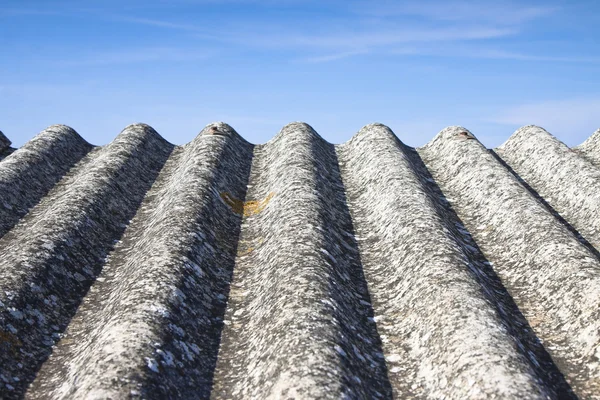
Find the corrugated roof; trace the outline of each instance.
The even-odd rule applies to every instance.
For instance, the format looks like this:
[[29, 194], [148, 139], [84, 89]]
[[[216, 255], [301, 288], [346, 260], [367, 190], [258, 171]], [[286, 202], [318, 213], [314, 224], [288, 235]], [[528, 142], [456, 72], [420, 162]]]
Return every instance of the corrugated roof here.
[[291, 123], [266, 144], [251, 145], [224, 123], [208, 125], [191, 143], [174, 147], [146, 124], [130, 125], [108, 146], [93, 147], [67, 126], [53, 125], [13, 153], [7, 138], [0, 138], [0, 229], [0, 397], [11, 398], [392, 398], [600, 398], [600, 130], [578, 148], [570, 149], [540, 127], [524, 126], [499, 148], [489, 151], [464, 127], [447, 127], [422, 148], [407, 147], [385, 125], [369, 124], [345, 144], [331, 145], [304, 123]]
[[0, 161], [6, 157], [14, 151], [15, 150], [10, 147], [11, 143], [11, 142], [0, 130]]

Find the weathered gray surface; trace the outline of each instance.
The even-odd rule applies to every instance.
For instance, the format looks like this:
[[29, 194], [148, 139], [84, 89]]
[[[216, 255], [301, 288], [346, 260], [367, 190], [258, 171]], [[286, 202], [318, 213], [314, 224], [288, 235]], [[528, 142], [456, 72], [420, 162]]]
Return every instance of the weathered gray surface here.
[[13, 150], [14, 149], [10, 148], [11, 142], [0, 130], [0, 162], [10, 154], [11, 154]]
[[[398, 141], [389, 128], [379, 125], [371, 125], [364, 128], [346, 144], [340, 147], [343, 175], [358, 235], [365, 272], [372, 294], [379, 332], [382, 336], [389, 374], [396, 397], [451, 398], [545, 398], [550, 388], [545, 388], [533, 368], [540, 363], [539, 356], [530, 361], [528, 351], [523, 351], [522, 333], [513, 331], [514, 337], [507, 332], [507, 324], [515, 317], [505, 305], [506, 315], [498, 315], [495, 308], [503, 305], [496, 288], [485, 279], [485, 265], [478, 252], [460, 232], [465, 230], [458, 221], [453, 221], [442, 207], [443, 199], [428, 187], [428, 178], [410, 158], [410, 149]], [[486, 300], [485, 292], [492, 293]], [[481, 277], [482, 288], [476, 276]]]
[[436, 181], [488, 259], [526, 318], [577, 394], [584, 398], [598, 398], [600, 390], [600, 261], [562, 224], [487, 150], [462, 127], [450, 127], [439, 133], [420, 153]]
[[56, 348], [29, 392], [30, 398], [76, 398], [179, 397], [190, 398], [207, 396], [210, 389], [228, 286], [231, 274], [239, 218], [220, 200], [219, 191], [226, 191], [243, 198], [251, 157], [250, 146], [225, 126], [220, 129], [226, 136], [201, 135], [172, 155], [120, 242], [115, 247], [96, 283], [74, 317], [64, 338]]
[[63, 125], [54, 125], [45, 130], [8, 157], [0, 162], [0, 237], [10, 230], [29, 210], [33, 206], [38, 203], [69, 169], [89, 152], [92, 146], [86, 142], [72, 129]]
[[[82, 298], [104, 264], [105, 258], [135, 212], [172, 147], [147, 126], [131, 126], [123, 131], [111, 144], [94, 152], [86, 165], [64, 179], [14, 228], [0, 239], [1, 256], [0, 261], [0, 323], [4, 335], [20, 342], [17, 353], [4, 351], [0, 355], [0, 374], [13, 380], [10, 385], [18, 390], [32, 380], [37, 369], [48, 355], [54, 343], [58, 341]], [[14, 162], [16, 153], [4, 162]]]
[[532, 188], [555, 210], [564, 218], [569, 221], [574, 228], [597, 249], [600, 249], [600, 169], [559, 141], [543, 129], [536, 126], [526, 126], [516, 131], [509, 140], [495, 150], [498, 155]]
[[[463, 128], [449, 127], [418, 151], [402, 144], [385, 125], [368, 125], [347, 143], [332, 146], [304, 123], [291, 123], [264, 145], [251, 145], [223, 122], [207, 126], [193, 141], [184, 146], [171, 146], [146, 124], [129, 125], [110, 145], [93, 148], [68, 127], [53, 126], [0, 162], [0, 200], [0, 242], [0, 398], [104, 398], [392, 398], [575, 398], [600, 398], [600, 262], [593, 248], [577, 240], [573, 226], [589, 237], [579, 213], [594, 207], [594, 193], [570, 185], [537, 166], [548, 162], [555, 174], [575, 174], [574, 181], [598, 186], [590, 140], [573, 153], [547, 134], [539, 140], [517, 135], [499, 151], [513, 172]], [[525, 186], [528, 182], [551, 204], [541, 204]]]
[[585, 141], [580, 145], [573, 148], [573, 150], [577, 152], [583, 156], [595, 165], [600, 168], [600, 129], [598, 129]]
[[273, 198], [263, 212], [247, 218], [242, 229], [242, 239], [256, 250], [242, 252], [236, 264], [215, 380], [214, 398], [389, 398], [390, 393], [380, 346], [371, 317], [372, 312], [363, 278], [349, 214], [346, 209], [333, 146], [322, 139], [308, 125], [296, 123], [287, 126], [269, 143], [256, 147], [249, 196], [253, 199], [263, 199], [273, 192]]

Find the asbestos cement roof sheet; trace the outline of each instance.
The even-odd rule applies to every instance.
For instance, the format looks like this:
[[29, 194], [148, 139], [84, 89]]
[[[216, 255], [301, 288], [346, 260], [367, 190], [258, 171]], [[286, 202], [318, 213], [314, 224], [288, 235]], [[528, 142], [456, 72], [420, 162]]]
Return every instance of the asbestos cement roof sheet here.
[[447, 127], [422, 148], [407, 147], [384, 124], [367, 125], [347, 142], [336, 146], [324, 140], [306, 123], [291, 123], [266, 144], [252, 145], [225, 123], [213, 123], [185, 146], [173, 146], [146, 124], [129, 125], [107, 146], [91, 146], [67, 125], [51, 126], [17, 150], [0, 132], [0, 398], [57, 399], [89, 398], [340, 399], [436, 398], [455, 399], [600, 399], [600, 130], [573, 150], [539, 127], [526, 125], [495, 150], [486, 149], [471, 132], [461, 127]]

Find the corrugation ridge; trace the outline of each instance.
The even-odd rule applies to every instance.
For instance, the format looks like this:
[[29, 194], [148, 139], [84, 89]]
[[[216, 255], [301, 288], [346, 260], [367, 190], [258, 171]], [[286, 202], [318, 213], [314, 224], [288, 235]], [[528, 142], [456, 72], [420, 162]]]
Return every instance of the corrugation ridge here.
[[505, 163], [554, 209], [576, 229], [596, 250], [600, 249], [600, 217], [597, 213], [600, 209], [600, 170], [579, 155], [542, 128], [535, 126], [528, 126], [520, 129], [506, 142], [495, 150]]
[[395, 397], [458, 398], [546, 398], [553, 388], [546, 388], [534, 370], [536, 359], [531, 362], [517, 347], [517, 340], [507, 333], [506, 324], [501, 318], [512, 318], [508, 315], [498, 317], [495, 295], [484, 296], [495, 288], [487, 285], [482, 288], [472, 274], [484, 275], [485, 266], [476, 249], [457, 234], [455, 225], [444, 219], [427, 184], [427, 178], [410, 157], [411, 149], [400, 142], [386, 126], [370, 124], [345, 145], [338, 147], [342, 165], [342, 172], [359, 240], [364, 267], [374, 302], [375, 315], [382, 338]]
[[252, 146], [221, 124], [219, 128], [233, 135], [212, 137], [210, 124], [194, 140], [178, 150], [168, 162], [120, 242], [112, 253], [99, 279], [83, 302], [66, 333], [43, 368], [27, 396], [34, 398], [89, 398], [109, 397], [178, 398], [208, 398], [210, 391], [237, 242], [237, 234], [241, 220], [222, 200], [220, 193], [227, 193], [236, 198], [244, 199], [247, 176], [252, 158]]
[[358, 140], [363, 135], [372, 127], [383, 127], [382, 134], [395, 136], [391, 129], [385, 125], [380, 123], [371, 123], [366, 125], [357, 132], [349, 139], [345, 142], [340, 144], [333, 144], [325, 139], [308, 124], [303, 122], [293, 122], [284, 126], [274, 137], [264, 144], [260, 144], [257, 146], [264, 146], [277, 141], [289, 132], [293, 132], [297, 129], [303, 129], [305, 130], [318, 141], [325, 145], [330, 145], [342, 147], [347, 145], [352, 142]]
[[0, 154], [10, 147], [11, 143], [11, 141], [4, 135], [2, 131], [0, 131]]
[[505, 168], [477, 140], [464, 140], [463, 128], [454, 127], [445, 129], [439, 140], [420, 149], [420, 153], [433, 176], [489, 260], [493, 263], [494, 269], [535, 331], [577, 395], [583, 398], [596, 398], [600, 390], [600, 366], [598, 362], [600, 343], [600, 309], [597, 304], [600, 297], [600, 261], [584, 246]]
[[383, 124], [377, 123], [372, 123], [364, 126], [357, 132], [348, 140], [344, 143], [340, 144], [336, 144], [335, 147], [344, 151], [350, 152], [351, 151], [359, 151], [357, 150], [349, 150], [361, 146], [357, 143], [362, 143], [363, 139], [363, 136], [367, 136], [378, 139], [380, 137], [385, 138], [385, 137], [397, 139], [397, 138], [393, 131], [387, 126]]
[[600, 129], [598, 129], [586, 140], [581, 144], [572, 149], [580, 154], [597, 167], [600, 168]]
[[[317, 201], [313, 188], [313, 157], [310, 146], [315, 137], [312, 130], [300, 124], [290, 124], [283, 128], [278, 135], [265, 144], [256, 146], [254, 159], [261, 165], [254, 167], [250, 181], [255, 181], [258, 172], [260, 182], [254, 182], [248, 195], [257, 200], [266, 198], [270, 192], [274, 194], [267, 207], [250, 221], [245, 221], [245, 225], [252, 225], [264, 242], [252, 255], [252, 267], [242, 264], [237, 264], [232, 284], [224, 332], [215, 377], [213, 398], [264, 398], [281, 396], [292, 397], [302, 396], [316, 398], [340, 391], [339, 384], [324, 374], [328, 370], [335, 371], [336, 359], [334, 351], [328, 351], [325, 341], [332, 341], [332, 332], [326, 322], [314, 322], [322, 329], [321, 339], [311, 337], [312, 326], [308, 315], [326, 315], [325, 305], [319, 301], [326, 298], [326, 271], [313, 265], [319, 265], [320, 257], [314, 255], [315, 242], [320, 235], [315, 223], [309, 224], [310, 218], [318, 213]], [[290, 254], [280, 250], [288, 248], [290, 238], [296, 238], [297, 248]], [[296, 260], [292, 254], [300, 251], [306, 253], [304, 261]]]
[[172, 148], [174, 146], [169, 142], [152, 127], [150, 125], [143, 123], [134, 123], [125, 127], [117, 137], [114, 141], [127, 137], [128, 139], [131, 138], [142, 141], [151, 141], [159, 143], [164, 146], [168, 146]]
[[[299, 121], [292, 122], [281, 128], [279, 132], [266, 142], [254, 144], [247, 140], [228, 124], [224, 122], [218, 121], [208, 124], [190, 143], [197, 139], [199, 137], [205, 135], [219, 135], [236, 137], [239, 140], [249, 145], [258, 146], [264, 146], [273, 142], [279, 141], [282, 136], [286, 135], [286, 132], [293, 131], [299, 126], [304, 127], [320, 140], [327, 144], [338, 146], [342, 146], [353, 140], [356, 136], [360, 136], [362, 129], [345, 142], [338, 144], [334, 144], [326, 140], [307, 123]], [[365, 128], [369, 126], [383, 126], [387, 128], [384, 124], [378, 123], [372, 123], [365, 126]], [[142, 125], [154, 130], [151, 126], [143, 123], [136, 123], [129, 126]], [[214, 126], [219, 130], [212, 131], [208, 130]], [[156, 133], [163, 140], [167, 141], [160, 134]], [[184, 146], [187, 144], [179, 145], [180, 146]], [[54, 125], [58, 127], [62, 125]], [[223, 132], [219, 132], [220, 128]]]
[[276, 135], [266, 142], [262, 144], [256, 144], [256, 146], [263, 147], [273, 146], [284, 138], [288, 135], [292, 135], [299, 131], [303, 132], [303, 134], [308, 135], [318, 140], [323, 141], [327, 143], [310, 125], [304, 122], [292, 122], [285, 125]]
[[475, 140], [481, 147], [485, 148], [476, 138], [474, 134], [470, 131], [464, 127], [460, 126], [448, 126], [439, 132], [426, 144], [419, 148], [429, 148], [444, 142], [452, 138], [456, 138], [462, 140]]
[[[326, 145], [307, 124], [289, 124], [274, 140], [256, 147], [248, 197], [259, 202], [270, 198], [268, 205], [261, 212], [247, 216], [242, 227], [242, 250], [237, 260], [215, 380], [214, 398], [379, 398], [390, 394], [374, 325], [368, 321], [370, 305], [366, 287], [361, 287], [355, 261], [356, 249], [351, 246], [352, 241], [344, 237], [344, 230], [351, 221], [344, 216], [341, 180], [335, 170], [335, 153], [332, 145]], [[350, 325], [356, 330], [350, 333]]]
[[353, 236], [355, 231], [349, 209], [340, 170], [338, 156], [334, 145], [324, 140], [314, 140], [313, 145], [313, 152], [316, 156], [315, 175], [316, 187], [321, 199], [320, 218], [323, 223], [323, 235], [326, 246], [322, 251], [332, 264], [332, 268], [328, 285], [333, 321], [338, 326], [336, 342], [342, 373], [342, 397], [347, 398], [388, 398], [393, 395], [384, 358], [381, 341], [375, 322], [370, 293], [365, 279], [357, 242]]
[[545, 136], [549, 136], [556, 140], [558, 140], [543, 128], [537, 125], [529, 124], [531, 125], [526, 125], [519, 128], [514, 132], [511, 135], [507, 140], [495, 149], [501, 149], [505, 146], [513, 142], [521, 142], [529, 136], [540, 135]]
[[196, 137], [192, 141], [187, 144], [190, 145], [201, 139], [204, 136], [215, 136], [230, 137], [235, 141], [247, 146], [255, 146], [249, 142], [242, 136], [232, 127], [228, 124], [223, 122], [214, 122], [206, 125]]
[[94, 147], [80, 137], [72, 128], [62, 125], [53, 125], [39, 134], [0, 163], [0, 238], [10, 230], [34, 205], [38, 203], [59, 180]]
[[59, 183], [20, 223], [0, 240], [0, 329], [3, 335], [14, 339], [10, 351], [0, 353], [0, 373], [9, 379], [19, 378], [10, 387], [3, 385], [0, 389], [1, 397], [19, 397], [67, 325], [84, 295], [101, 269], [109, 250], [120, 236], [162, 167], [172, 148], [145, 126], [135, 125], [125, 130], [110, 144], [94, 152], [85, 166]]

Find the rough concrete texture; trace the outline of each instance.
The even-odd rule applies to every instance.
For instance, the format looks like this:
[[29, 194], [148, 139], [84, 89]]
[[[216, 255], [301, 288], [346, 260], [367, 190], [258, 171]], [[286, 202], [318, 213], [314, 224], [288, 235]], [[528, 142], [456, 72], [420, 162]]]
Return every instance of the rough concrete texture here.
[[527, 126], [518, 130], [502, 145], [495, 150], [505, 163], [557, 212], [572, 224], [575, 229], [597, 249], [600, 249], [600, 219], [597, 215], [600, 211], [600, 169], [558, 140], [542, 128], [535, 126]]
[[[485, 276], [486, 265], [479, 252], [462, 233], [466, 230], [443, 206], [445, 198], [430, 188], [432, 181], [418, 165], [418, 160], [411, 157], [411, 149], [399, 142], [386, 126], [372, 125], [364, 128], [352, 139], [340, 148], [346, 188], [358, 233], [365, 273], [372, 293], [379, 332], [383, 340], [389, 374], [396, 397], [461, 398], [546, 398], [548, 391], [540, 381], [546, 371], [534, 371], [540, 356], [528, 361], [528, 354], [519, 335], [507, 326], [515, 316], [508, 307], [502, 308], [501, 291], [491, 283], [476, 277]], [[499, 315], [498, 309], [507, 311]]]
[[578, 146], [574, 147], [573, 150], [577, 152], [594, 164], [596, 166], [600, 168], [600, 129], [597, 129], [588, 139]]
[[29, 210], [33, 206], [38, 203], [61, 178], [66, 173], [92, 149], [91, 145], [86, 142], [72, 129], [63, 125], [54, 125], [45, 130], [1, 162], [0, 167], [0, 237], [10, 230]]
[[419, 152], [432, 175], [508, 290], [519, 308], [576, 393], [582, 398], [598, 398], [600, 391], [600, 260], [568, 229], [498, 160], [462, 127], [449, 127], [441, 132]]
[[213, 123], [185, 146], [172, 146], [146, 124], [129, 125], [109, 146], [93, 147], [67, 126], [52, 126], [15, 152], [0, 133], [0, 274], [0, 398], [62, 399], [191, 398], [235, 399], [340, 398], [537, 399], [600, 398], [600, 260], [598, 256], [597, 226], [598, 146], [592, 138], [573, 152], [540, 128], [524, 127], [495, 153], [484, 148], [468, 130], [456, 126], [445, 129], [423, 148], [414, 149], [401, 143], [387, 126], [369, 124], [344, 145], [329, 144], [305, 123], [291, 123], [266, 144], [251, 145], [225, 123]]
[[0, 130], [0, 162], [14, 152], [15, 149], [10, 147], [11, 143], [11, 142]]

